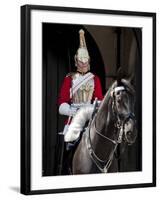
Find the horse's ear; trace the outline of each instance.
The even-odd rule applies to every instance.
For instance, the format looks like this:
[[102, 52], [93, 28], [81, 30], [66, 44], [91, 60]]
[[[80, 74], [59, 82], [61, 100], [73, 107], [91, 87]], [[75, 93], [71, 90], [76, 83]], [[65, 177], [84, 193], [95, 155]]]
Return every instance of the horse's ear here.
[[134, 79], [134, 74], [130, 74], [126, 79], [131, 85]]
[[121, 66], [117, 71], [117, 81], [118, 85], [121, 85], [121, 79], [122, 79], [126, 78], [126, 74], [124, 70], [124, 68], [123, 70]]

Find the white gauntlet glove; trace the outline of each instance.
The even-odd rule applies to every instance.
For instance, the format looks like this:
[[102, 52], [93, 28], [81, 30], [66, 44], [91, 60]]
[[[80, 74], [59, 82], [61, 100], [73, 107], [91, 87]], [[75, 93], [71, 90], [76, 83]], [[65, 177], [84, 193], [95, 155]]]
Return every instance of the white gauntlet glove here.
[[62, 103], [59, 107], [59, 114], [64, 115], [70, 116], [74, 116], [76, 114], [77, 110], [77, 108], [72, 107], [67, 103]]
[[75, 115], [77, 112], [77, 108], [74, 107], [70, 107], [70, 116], [75, 116]]

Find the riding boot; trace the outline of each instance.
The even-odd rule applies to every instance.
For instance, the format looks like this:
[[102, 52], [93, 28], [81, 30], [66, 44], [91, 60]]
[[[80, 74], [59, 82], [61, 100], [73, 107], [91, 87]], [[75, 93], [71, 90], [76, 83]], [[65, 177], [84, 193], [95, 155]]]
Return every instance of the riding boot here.
[[72, 174], [72, 163], [73, 155], [74, 149], [73, 151], [74, 148], [72, 147], [74, 147], [72, 143], [66, 143], [66, 151], [65, 158], [66, 168], [67, 174]]

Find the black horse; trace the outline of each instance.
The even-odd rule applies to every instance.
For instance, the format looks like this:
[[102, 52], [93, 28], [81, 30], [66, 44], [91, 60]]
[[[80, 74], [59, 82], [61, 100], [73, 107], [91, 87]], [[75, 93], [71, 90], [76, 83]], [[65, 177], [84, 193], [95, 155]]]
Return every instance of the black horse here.
[[72, 166], [72, 173], [75, 174], [105, 173], [110, 172], [118, 172], [118, 164], [116, 156], [117, 146], [122, 143], [131, 145], [135, 142], [137, 134], [136, 123], [134, 112], [135, 102], [135, 92], [133, 87], [128, 80], [124, 79], [119, 80], [121, 81], [115, 81], [109, 89], [100, 105], [98, 109], [95, 107], [93, 116], [89, 123], [89, 126], [83, 134], [80, 142], [77, 148], [73, 157]]

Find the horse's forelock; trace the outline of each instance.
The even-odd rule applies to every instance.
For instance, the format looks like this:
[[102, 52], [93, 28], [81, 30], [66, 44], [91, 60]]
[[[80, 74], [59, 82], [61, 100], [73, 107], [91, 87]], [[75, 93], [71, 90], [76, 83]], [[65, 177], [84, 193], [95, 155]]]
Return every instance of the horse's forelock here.
[[121, 81], [124, 86], [128, 89], [130, 93], [134, 95], [135, 94], [135, 90], [133, 86], [131, 85], [130, 81], [129, 81], [126, 79], [122, 79]]
[[130, 93], [134, 95], [135, 94], [135, 90], [133, 86], [131, 84], [130, 80], [125, 79], [122, 79], [114, 81], [110, 88], [113, 90], [117, 87], [120, 86], [124, 86]]

